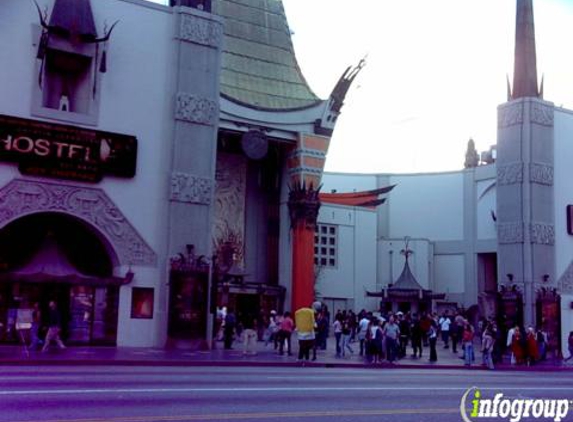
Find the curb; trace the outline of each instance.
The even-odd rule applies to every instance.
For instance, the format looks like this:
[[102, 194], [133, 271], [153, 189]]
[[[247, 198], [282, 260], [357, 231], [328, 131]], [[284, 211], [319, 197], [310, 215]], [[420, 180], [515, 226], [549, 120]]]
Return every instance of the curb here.
[[[380, 364], [372, 364], [325, 362], [307, 362], [303, 364], [299, 362], [282, 362], [246, 360], [154, 360], [120, 359], [36, 359], [13, 358], [15, 359], [0, 359], [0, 366], [148, 366], [171, 367], [284, 367], [335, 368], [353, 368], [378, 370], [383, 369], [393, 370], [398, 369], [409, 369], [428, 370], [437, 369], [448, 370], [491, 371], [479, 365], [474, 365], [467, 367], [463, 365], [439, 364], [390, 364], [386, 363]], [[492, 371], [517, 372], [553, 372], [572, 371], [573, 367], [545, 366], [519, 367], [507, 365], [499, 365]]]

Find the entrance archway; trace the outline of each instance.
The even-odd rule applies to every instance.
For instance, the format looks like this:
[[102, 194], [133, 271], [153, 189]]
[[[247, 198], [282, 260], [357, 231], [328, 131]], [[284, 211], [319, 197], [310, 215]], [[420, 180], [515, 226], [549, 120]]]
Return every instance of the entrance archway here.
[[0, 230], [0, 270], [4, 272], [17, 270], [26, 264], [41, 247], [48, 237], [52, 237], [59, 247], [63, 250], [73, 266], [81, 273], [97, 277], [107, 277], [112, 275], [113, 268], [119, 264], [117, 256], [109, 244], [91, 226], [75, 217], [61, 213], [47, 212], [27, 215], [12, 222]]
[[44, 212], [52, 212], [63, 213], [78, 218], [94, 227], [113, 249], [117, 256], [118, 264], [126, 266], [130, 265], [157, 266], [157, 255], [130, 223], [128, 219], [105, 193], [100, 189], [43, 181], [42, 182], [20, 179], [15, 179], [0, 189], [0, 228], [19, 218], [30, 214]]
[[101, 235], [91, 226], [78, 218], [62, 213], [46, 212], [30, 214], [15, 220], [0, 230], [0, 321], [2, 325], [0, 332], [0, 342], [13, 342], [19, 339], [17, 320], [37, 303], [45, 320], [48, 313], [48, 303], [55, 300], [62, 315], [62, 336], [68, 342], [78, 344], [116, 344], [119, 296], [119, 286], [129, 279], [113, 276], [113, 270], [119, 261], [114, 251]]

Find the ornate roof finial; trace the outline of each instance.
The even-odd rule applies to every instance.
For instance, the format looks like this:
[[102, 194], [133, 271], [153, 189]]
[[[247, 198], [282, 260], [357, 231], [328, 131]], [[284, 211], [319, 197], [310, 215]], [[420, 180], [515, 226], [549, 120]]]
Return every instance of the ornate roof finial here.
[[514, 72], [513, 89], [511, 98], [516, 99], [526, 97], [539, 97], [537, 76], [536, 55], [534, 21], [532, 0], [517, 0], [516, 17], [516, 34], [515, 43]]
[[405, 243], [405, 248], [400, 251], [401, 254], [405, 256], [406, 262], [407, 264], [409, 257], [409, 256], [413, 254], [413, 252], [409, 247], [410, 236], [406, 236], [404, 239]]

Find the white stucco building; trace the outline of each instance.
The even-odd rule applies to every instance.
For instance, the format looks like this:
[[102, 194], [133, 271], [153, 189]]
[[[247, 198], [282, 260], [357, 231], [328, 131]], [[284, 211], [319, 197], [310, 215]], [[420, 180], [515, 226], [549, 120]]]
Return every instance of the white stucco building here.
[[[346, 239], [351, 238], [355, 231], [361, 234], [366, 243], [357, 243], [356, 251], [364, 261], [355, 267], [360, 268], [360, 278], [368, 281], [359, 293], [360, 297], [349, 297], [354, 303], [352, 308], [379, 306], [373, 298], [364, 299], [364, 291], [380, 291], [399, 277], [404, 264], [404, 256], [400, 254], [407, 236], [410, 240], [409, 246], [414, 252], [409, 261], [412, 271], [423, 288], [448, 294], [446, 300], [467, 308], [478, 303], [478, 286], [492, 283], [493, 274], [485, 269], [495, 260], [496, 246], [495, 222], [492, 217], [496, 211], [495, 188], [495, 164], [455, 172], [401, 175], [395, 174], [358, 175], [325, 173], [323, 180], [325, 192], [365, 191], [393, 185], [394, 189], [386, 195], [387, 201], [374, 210], [337, 205], [323, 204], [319, 217], [319, 224], [337, 224], [331, 217], [332, 213], [354, 216], [351, 233], [347, 234]], [[320, 279], [320, 291], [326, 298], [334, 295], [336, 291], [330, 284], [337, 284], [341, 275], [338, 268], [326, 269]], [[351, 245], [339, 235], [339, 265], [352, 266], [353, 253], [349, 253], [345, 245]]]
[[[567, 356], [567, 337], [573, 326], [573, 246], [571, 174], [573, 113], [544, 100], [537, 79], [532, 0], [517, 0], [517, 16], [514, 78], [510, 98], [498, 108], [498, 136], [495, 161], [455, 172], [428, 174], [324, 174], [323, 192], [361, 192], [396, 185], [387, 195], [387, 201], [372, 211], [360, 207], [323, 204], [319, 217], [319, 225], [333, 225], [339, 235], [336, 241], [336, 266], [323, 262], [318, 284], [318, 294], [336, 308], [377, 310], [379, 305], [376, 300], [365, 295], [366, 290], [382, 292], [395, 282], [404, 265], [404, 239], [409, 237], [410, 268], [422, 288], [445, 294], [445, 299], [433, 304], [435, 312], [453, 305], [471, 311], [471, 316], [494, 318], [505, 329], [516, 321], [522, 324], [541, 327], [549, 333], [551, 347]], [[397, 303], [394, 310], [406, 304]]]

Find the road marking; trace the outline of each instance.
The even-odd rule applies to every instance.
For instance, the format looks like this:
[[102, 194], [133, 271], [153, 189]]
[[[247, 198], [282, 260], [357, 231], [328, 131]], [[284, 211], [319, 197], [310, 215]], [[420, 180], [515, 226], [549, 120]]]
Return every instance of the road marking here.
[[[105, 394], [128, 393], [138, 394], [155, 393], [187, 393], [191, 392], [198, 393], [227, 392], [231, 393], [240, 392], [275, 392], [326, 391], [368, 391], [377, 390], [381, 391], [388, 390], [392, 391], [401, 390], [427, 390], [428, 386], [420, 387], [352, 387], [348, 386], [338, 387], [264, 387], [254, 387], [232, 388], [225, 387], [217, 388], [138, 388], [140, 389], [126, 388], [94, 389], [60, 389], [38, 390], [12, 390], [0, 391], [0, 396], [60, 395], [77, 394]], [[457, 391], [466, 391], [467, 387], [437, 387], [432, 390]]]
[[[313, 375], [311, 380], [331, 380], [335, 381], [358, 380], [378, 380], [381, 378], [375, 374], [366, 376], [333, 376]], [[264, 378], [268, 379], [283, 380], [287, 380], [300, 381], [300, 376], [291, 376], [285, 375], [283, 376], [267, 376]]]
[[[214, 392], [219, 393], [223, 392], [234, 393], [259, 392], [289, 392], [316, 391], [320, 392], [331, 391], [424, 391], [430, 389], [434, 391], [463, 391], [467, 390], [467, 386], [457, 387], [443, 387], [431, 386], [408, 387], [386, 386], [371, 386], [355, 387], [351, 386], [331, 387], [324, 386], [320, 387], [271, 387], [263, 386], [259, 387], [229, 388], [227, 387], [201, 388], [138, 388], [140, 389], [128, 388], [92, 389], [60, 389], [38, 390], [12, 390], [0, 391], [0, 396], [21, 396], [87, 394], [115, 394], [119, 393], [134, 394], [163, 393], [210, 393]], [[526, 387], [496, 386], [494, 387], [480, 387], [480, 390], [504, 390], [527, 391], [571, 391], [571, 386], [563, 387]]]
[[[430, 372], [418, 371], [414, 372], [410, 371], [406, 373], [402, 372], [398, 373], [392, 372], [368, 371], [361, 371], [359, 375], [355, 374], [351, 375], [347, 375], [338, 373], [333, 373], [317, 372], [312, 375], [312, 380], [319, 379], [345, 380], [348, 379], [376, 379], [380, 380], [382, 376], [393, 378], [397, 376], [402, 378], [405, 377], [414, 378], [418, 377], [422, 374], [426, 375]], [[467, 372], [459, 373], [453, 373], [450, 371], [431, 370], [431, 375], [440, 375], [440, 377], [444, 376], [464, 378], [467, 377]], [[265, 376], [269, 379], [287, 379], [300, 380], [300, 373], [292, 374], [286, 373], [288, 374], [281, 375]], [[506, 378], [507, 374], [498, 372], [496, 373], [489, 373], [488, 376], [497, 380], [496, 378]]]
[[439, 414], [459, 414], [459, 408], [446, 408], [444, 409], [394, 409], [360, 410], [320, 411], [282, 412], [240, 413], [207, 414], [203, 415], [196, 414], [192, 415], [162, 416], [132, 416], [112, 418], [68, 419], [42, 420], [37, 420], [34, 422], [163, 422], [209, 420], [229, 420], [252, 419], [291, 418], [306, 418], [348, 416], [372, 416], [395, 415]]

